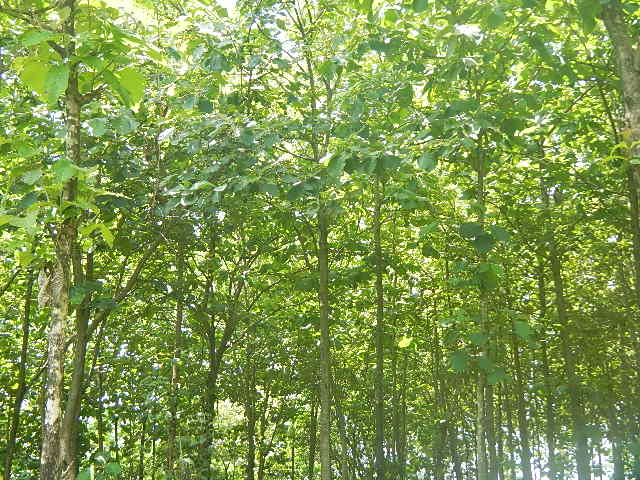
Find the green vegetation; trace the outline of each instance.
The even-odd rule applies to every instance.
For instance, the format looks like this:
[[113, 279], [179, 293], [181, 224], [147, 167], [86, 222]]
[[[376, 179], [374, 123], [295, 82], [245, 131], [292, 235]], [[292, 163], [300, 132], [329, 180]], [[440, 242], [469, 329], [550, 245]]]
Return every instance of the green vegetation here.
[[239, 0], [224, 7], [211, 0], [3, 0], [0, 9], [0, 480], [108, 480], [427, 480], [640, 479], [640, 3], [629, 0], [403, 0]]

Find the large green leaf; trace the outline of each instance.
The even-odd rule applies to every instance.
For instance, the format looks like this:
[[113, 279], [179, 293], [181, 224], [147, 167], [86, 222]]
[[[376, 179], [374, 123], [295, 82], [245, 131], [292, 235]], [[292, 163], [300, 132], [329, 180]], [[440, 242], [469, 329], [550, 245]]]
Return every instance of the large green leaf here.
[[69, 79], [70, 71], [68, 65], [62, 64], [53, 65], [48, 71], [45, 78], [45, 89], [48, 103], [55, 103], [60, 96], [64, 93], [67, 88]]
[[45, 95], [45, 83], [49, 66], [45, 63], [36, 59], [32, 60], [29, 60], [24, 63], [20, 72], [20, 78], [27, 87], [43, 96]]
[[121, 70], [117, 72], [119, 83], [128, 93], [130, 105], [136, 104], [144, 97], [145, 83], [146, 81], [144, 75], [135, 68], [130, 67]]

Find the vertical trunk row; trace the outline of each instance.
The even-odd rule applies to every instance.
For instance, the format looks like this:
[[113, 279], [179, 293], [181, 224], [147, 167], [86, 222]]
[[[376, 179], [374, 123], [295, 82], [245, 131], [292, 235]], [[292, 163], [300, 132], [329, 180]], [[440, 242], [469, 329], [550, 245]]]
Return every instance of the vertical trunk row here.
[[546, 210], [546, 220], [551, 226], [547, 234], [548, 252], [554, 285], [555, 305], [560, 325], [559, 332], [560, 346], [564, 364], [564, 371], [567, 382], [569, 402], [569, 412], [571, 416], [578, 480], [589, 480], [591, 476], [590, 465], [590, 458], [585, 420], [585, 416], [579, 377], [576, 371], [576, 362], [575, 353], [571, 345], [570, 332], [572, 323], [569, 317], [569, 312], [562, 273], [562, 260], [557, 245], [554, 227], [551, 223], [551, 216], [550, 195], [543, 178], [540, 179], [541, 194]]
[[385, 435], [384, 428], [385, 419], [384, 404], [384, 294], [383, 286], [384, 262], [381, 243], [381, 211], [384, 198], [384, 185], [378, 176], [376, 180], [375, 205], [373, 222], [374, 244], [374, 251], [376, 259], [376, 278], [375, 282], [376, 296], [376, 316], [375, 339], [376, 365], [374, 386], [375, 400], [375, 467], [377, 480], [385, 480], [385, 472], [386, 464], [384, 446]]

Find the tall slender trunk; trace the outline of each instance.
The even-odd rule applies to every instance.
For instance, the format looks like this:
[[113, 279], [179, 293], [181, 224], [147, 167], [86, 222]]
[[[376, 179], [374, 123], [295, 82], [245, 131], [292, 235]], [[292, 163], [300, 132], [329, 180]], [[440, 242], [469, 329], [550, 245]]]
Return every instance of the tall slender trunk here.
[[256, 454], [255, 441], [256, 411], [255, 403], [256, 391], [256, 377], [255, 364], [253, 360], [254, 352], [253, 341], [250, 339], [247, 345], [246, 358], [246, 366], [247, 372], [245, 381], [246, 383], [246, 394], [245, 409], [246, 427], [247, 441], [246, 464], [245, 480], [254, 480], [255, 462], [255, 452]]
[[[88, 295], [77, 308], [75, 318], [75, 327], [76, 336], [73, 353], [71, 384], [67, 396], [61, 430], [61, 442], [62, 474], [64, 480], [75, 480], [78, 470], [77, 433], [78, 421], [84, 389], [84, 385], [89, 319], [90, 313], [89, 308], [90, 296]], [[86, 262], [86, 272], [82, 272], [83, 268], [80, 253], [75, 249], [73, 261], [74, 277], [77, 283], [83, 283], [89, 280], [93, 280], [93, 254], [88, 252]]]
[[117, 414], [115, 414], [114, 417], [114, 442], [115, 458], [117, 463], [119, 463], [120, 459], [119, 450], [119, 431], [118, 427], [119, 425], [118, 421], [119, 419]]
[[22, 404], [26, 393], [27, 388], [26, 375], [27, 371], [28, 355], [29, 337], [31, 321], [31, 313], [33, 290], [33, 286], [35, 279], [35, 274], [32, 268], [28, 274], [26, 289], [24, 300], [24, 308], [22, 328], [22, 337], [17, 384], [18, 382], [18, 387], [15, 396], [13, 410], [11, 416], [8, 440], [7, 443], [4, 470], [5, 480], [10, 480], [11, 476], [13, 459], [15, 451], [17, 436], [19, 428]]
[[98, 441], [98, 451], [104, 454], [104, 432], [103, 399], [102, 372], [98, 366], [99, 369], [97, 375], [98, 392], [97, 407], [97, 419]]
[[572, 421], [573, 432], [576, 454], [576, 466], [579, 480], [591, 480], [590, 459], [584, 409], [579, 377], [576, 371], [576, 355], [571, 345], [570, 332], [572, 323], [569, 317], [569, 310], [565, 293], [564, 280], [562, 274], [562, 260], [557, 247], [557, 242], [554, 229], [551, 220], [551, 210], [549, 193], [542, 178], [541, 180], [541, 195], [545, 205], [547, 223], [551, 224], [550, 230], [547, 235], [548, 245], [548, 251], [554, 285], [555, 302], [559, 323], [559, 334], [561, 350], [564, 363], [564, 371], [567, 382], [569, 402], [569, 410]]
[[146, 416], [143, 416], [141, 423], [141, 429], [139, 443], [139, 448], [138, 471], [138, 480], [144, 480], [144, 456], [145, 452], [146, 432], [146, 426], [147, 422]]
[[184, 281], [183, 277], [184, 271], [184, 262], [181, 251], [176, 254], [177, 276], [177, 297], [174, 333], [174, 346], [172, 359], [171, 372], [169, 402], [169, 411], [170, 415], [167, 442], [167, 464], [168, 470], [174, 477], [176, 473], [175, 466], [177, 453], [176, 450], [176, 443], [178, 423], [178, 415], [179, 371], [179, 367], [178, 363], [181, 356], [183, 312], [184, 304], [183, 299]]
[[511, 335], [512, 341], [513, 358], [515, 371], [515, 389], [517, 412], [520, 443], [521, 451], [520, 456], [520, 460], [523, 476], [523, 480], [533, 480], [533, 476], [531, 466], [531, 455], [529, 425], [527, 415], [526, 400], [524, 396], [524, 384], [522, 368], [520, 360], [520, 350], [517, 337], [514, 330]]
[[[487, 375], [483, 368], [479, 368], [477, 375], [476, 400], [476, 456], [477, 476], [478, 480], [492, 480], [490, 476], [489, 465], [487, 454], [487, 427], [490, 420], [487, 410], [487, 403], [493, 399], [487, 399]], [[477, 160], [477, 200], [479, 207], [479, 215], [478, 222], [483, 230], [485, 223], [485, 208], [484, 161], [483, 156], [479, 154]], [[483, 334], [488, 334], [488, 295], [486, 289], [481, 288], [479, 301], [480, 305], [480, 329]], [[481, 357], [485, 359], [489, 359], [489, 349], [487, 340], [481, 348]], [[479, 261], [483, 264], [486, 260], [486, 255], [482, 253], [479, 256]]]
[[[52, 231], [52, 237], [55, 249], [55, 259], [48, 279], [49, 291], [40, 293], [50, 297], [48, 302], [51, 306], [51, 318], [47, 337], [48, 341], [44, 415], [40, 464], [40, 480], [59, 480], [62, 472], [63, 463], [61, 447], [62, 401], [67, 320], [69, 309], [69, 295], [72, 279], [72, 258], [75, 250], [80, 248], [77, 244], [77, 216], [72, 216], [57, 224]], [[77, 165], [81, 165], [80, 149], [81, 103], [78, 85], [77, 63], [71, 63], [68, 85], [64, 97], [66, 119], [65, 152], [69, 161]], [[63, 26], [64, 32], [72, 39], [75, 35], [76, 0], [65, 0], [63, 7], [69, 12]], [[63, 200], [70, 203], [75, 201], [77, 186], [75, 178], [71, 178], [63, 186]], [[66, 48], [67, 59], [73, 57], [75, 50], [74, 42], [70, 41]]]
[[309, 439], [308, 443], [309, 447], [308, 456], [308, 464], [307, 471], [309, 480], [313, 480], [314, 478], [316, 455], [317, 442], [318, 410], [318, 406], [316, 400], [314, 399], [310, 409], [309, 432]]
[[319, 427], [319, 448], [321, 467], [321, 480], [331, 480], [331, 432], [330, 427], [331, 411], [330, 342], [329, 319], [330, 312], [329, 297], [329, 281], [328, 276], [329, 272], [328, 253], [328, 214], [324, 201], [320, 200], [318, 216], [318, 231], [319, 235], [318, 244], [319, 279], [320, 329], [320, 404]]
[[340, 441], [340, 464], [341, 480], [348, 480], [350, 477], [348, 441], [346, 431], [346, 421], [341, 406], [341, 399], [339, 394], [339, 390], [334, 381], [332, 384], [332, 388], [334, 396], [334, 404], [338, 430]]
[[376, 262], [376, 278], [375, 282], [376, 296], [376, 316], [375, 339], [376, 365], [374, 386], [375, 406], [375, 467], [377, 480], [385, 480], [385, 473], [386, 463], [384, 446], [385, 434], [384, 428], [385, 422], [384, 395], [384, 300], [383, 277], [385, 268], [381, 242], [381, 211], [384, 199], [384, 185], [379, 177], [376, 180], [375, 204], [373, 221], [374, 247]]

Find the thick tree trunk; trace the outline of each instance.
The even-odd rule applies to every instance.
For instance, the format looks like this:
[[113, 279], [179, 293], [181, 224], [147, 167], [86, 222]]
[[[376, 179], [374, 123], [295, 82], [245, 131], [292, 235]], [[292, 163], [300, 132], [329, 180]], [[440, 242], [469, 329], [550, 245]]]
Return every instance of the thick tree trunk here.
[[5, 457], [4, 470], [4, 476], [5, 480], [10, 480], [12, 471], [12, 466], [20, 420], [22, 403], [26, 393], [27, 387], [26, 376], [27, 370], [29, 338], [31, 319], [31, 313], [33, 290], [33, 286], [35, 279], [35, 274], [33, 270], [29, 270], [25, 295], [24, 300], [24, 310], [22, 328], [22, 338], [17, 382], [18, 386], [15, 396], [8, 437]]
[[329, 319], [330, 314], [329, 297], [329, 281], [328, 276], [329, 272], [328, 253], [328, 213], [322, 199], [318, 214], [318, 231], [319, 235], [318, 244], [319, 279], [320, 329], [320, 404], [319, 427], [319, 448], [321, 467], [321, 480], [331, 480], [332, 475], [331, 468], [331, 431], [330, 427], [331, 411], [330, 342]]
[[[640, 337], [640, 320], [638, 312], [640, 308], [640, 52], [637, 45], [637, 33], [633, 32], [632, 20], [627, 20], [621, 2], [617, 0], [602, 3], [602, 18], [614, 47], [621, 84], [624, 107], [624, 129], [622, 135], [627, 146], [628, 170], [628, 180], [627, 185], [630, 204], [630, 222], [632, 234], [633, 250], [635, 304], [637, 309], [634, 321], [634, 338]], [[636, 342], [635, 358], [640, 358], [639, 346]], [[637, 433], [640, 429], [637, 416], [634, 429]], [[635, 455], [636, 463], [640, 466], [640, 455]], [[636, 373], [636, 386], [640, 373]], [[635, 439], [637, 442], [640, 437], [636, 432]]]
[[[40, 293], [51, 298], [47, 301], [51, 306], [51, 320], [48, 333], [48, 340], [45, 401], [40, 468], [40, 480], [59, 480], [62, 473], [63, 463], [63, 452], [61, 447], [62, 401], [67, 318], [69, 310], [69, 295], [72, 279], [72, 256], [79, 253], [77, 242], [77, 216], [72, 216], [59, 223], [51, 233], [55, 249], [55, 260], [49, 278], [50, 291]], [[77, 64], [72, 63], [70, 67], [69, 82], [64, 97], [66, 119], [65, 152], [68, 160], [77, 165], [82, 164], [80, 155], [81, 101], [78, 86]], [[69, 12], [63, 26], [64, 32], [72, 39], [75, 33], [76, 0], [66, 0], [62, 5]], [[76, 179], [72, 178], [66, 182], [63, 188], [63, 201], [72, 202], [76, 199]], [[73, 57], [76, 45], [71, 40], [67, 45], [65, 52], [68, 58]]]

